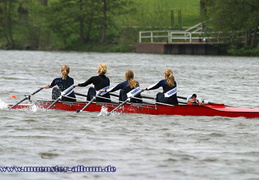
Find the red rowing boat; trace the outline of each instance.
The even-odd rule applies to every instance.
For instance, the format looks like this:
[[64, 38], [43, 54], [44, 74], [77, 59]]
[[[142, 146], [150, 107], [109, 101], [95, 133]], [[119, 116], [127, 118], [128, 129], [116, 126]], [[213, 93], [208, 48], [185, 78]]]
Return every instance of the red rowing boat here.
[[[128, 113], [135, 113], [155, 115], [172, 115], [195, 116], [213, 116], [236, 117], [259, 118], [259, 109], [241, 108], [225, 106], [224, 104], [215, 104], [193, 105], [169, 105], [161, 104], [131, 103], [126, 103], [117, 110], [117, 112]], [[59, 102], [61, 101], [55, 103], [55, 105], [51, 107], [51, 109], [69, 111], [75, 111], [83, 109], [87, 102]], [[108, 110], [106, 111], [110, 112], [121, 104], [117, 103], [109, 103], [93, 102], [83, 111], [96, 112], [100, 112], [104, 106]], [[37, 101], [33, 104], [19, 104], [12, 109], [22, 109], [27, 108], [29, 109], [35, 106], [38, 108], [47, 109], [54, 101]], [[8, 104], [9, 109], [14, 104]]]

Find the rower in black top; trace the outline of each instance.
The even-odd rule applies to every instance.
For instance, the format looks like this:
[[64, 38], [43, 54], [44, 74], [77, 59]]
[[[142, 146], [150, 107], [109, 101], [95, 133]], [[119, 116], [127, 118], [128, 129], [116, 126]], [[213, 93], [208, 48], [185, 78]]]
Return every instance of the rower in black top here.
[[[91, 77], [86, 81], [84, 83], [74, 84], [74, 86], [84, 87], [90, 85], [88, 84], [93, 84], [94, 86], [95, 87], [90, 87], [87, 94], [87, 99], [88, 101], [92, 99], [95, 95], [96, 97], [96, 91], [100, 91], [99, 90], [104, 88], [108, 86], [110, 86], [110, 82], [109, 78], [105, 75], [107, 71], [107, 66], [104, 64], [99, 64], [98, 67], [98, 76], [93, 76]], [[110, 102], [110, 97], [109, 93], [106, 94], [102, 96], [105, 98], [96, 98], [96, 101], [103, 102]]]

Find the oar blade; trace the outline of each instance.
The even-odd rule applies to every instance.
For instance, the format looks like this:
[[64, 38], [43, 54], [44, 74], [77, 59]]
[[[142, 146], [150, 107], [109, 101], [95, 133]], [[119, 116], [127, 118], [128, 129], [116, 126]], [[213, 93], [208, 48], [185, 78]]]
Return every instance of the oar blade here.
[[78, 113], [83, 112], [79, 109], [77, 109], [76, 112]]

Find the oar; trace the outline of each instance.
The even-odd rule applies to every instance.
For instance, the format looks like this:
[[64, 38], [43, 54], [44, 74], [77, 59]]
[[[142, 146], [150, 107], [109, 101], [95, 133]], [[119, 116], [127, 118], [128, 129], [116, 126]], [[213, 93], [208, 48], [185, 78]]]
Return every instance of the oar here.
[[[154, 97], [144, 96], [142, 94], [142, 98], [151, 99], [156, 99]], [[186, 97], [178, 96], [177, 97], [177, 98], [186, 100], [187, 98]]]
[[121, 103], [115, 108], [107, 114], [108, 116], [115, 111], [125, 104], [127, 103], [130, 98], [135, 96], [142, 92], [143, 90], [140, 89], [140, 87], [138, 87], [134, 89], [127, 93], [127, 99]]
[[[82, 97], [87, 97], [87, 95], [81, 93], [75, 92], [74, 93], [75, 95], [84, 96]], [[103, 95], [109, 92], [104, 92], [106, 91], [100, 93], [102, 94], [99, 95]], [[110, 87], [108, 86], [104, 88], [102, 89], [108, 89]], [[97, 90], [97, 92], [98, 92], [98, 91]]]
[[61, 100], [62, 96], [64, 96], [68, 95], [74, 91], [72, 90], [76, 87], [72, 85], [73, 86], [71, 86], [63, 91], [62, 91], [60, 96], [45, 110], [48, 110], [52, 107], [60, 100]]
[[202, 100], [203, 104], [219, 104], [221, 103], [210, 102], [206, 100], [202, 99], [204, 100]]
[[[159, 104], [171, 106], [175, 106], [175, 105], [164, 103], [158, 102], [154, 102], [157, 104]], [[145, 95], [144, 98], [155, 100], [155, 98], [151, 97], [147, 97]], [[179, 104], [186, 104], [188, 103], [184, 102], [178, 101]], [[133, 97], [132, 98], [136, 99], [141, 100], [141, 98]], [[143, 99], [143, 96], [141, 96], [142, 97]], [[147, 103], [150, 104], [152, 103]]]
[[82, 97], [87, 97], [87, 95], [81, 93], [75, 92], [74, 93], [75, 95], [84, 96]]
[[114, 112], [122, 106], [128, 102], [128, 97], [127, 100], [124, 101], [111, 111], [107, 114], [108, 116]]
[[78, 113], [79, 113], [85, 110], [96, 98], [98, 96], [103, 92], [98, 91], [97, 96], [96, 96], [93, 97], [81, 110], [79, 109], [75, 111]]
[[[203, 104], [220, 104], [218, 103], [206, 101], [204, 99], [202, 100]], [[178, 96], [176, 97], [182, 99], [187, 100], [187, 98], [186, 97]], [[186, 102], [186, 104], [187, 104], [187, 103]]]
[[145, 96], [141, 95], [142, 99], [143, 98], [155, 100], [155, 98], [153, 97]]
[[36, 91], [29, 95], [25, 95], [25, 98], [20, 101], [8, 109], [11, 109], [15, 107], [27, 99], [31, 99], [29, 98], [34, 95], [43, 89], [44, 88], [41, 88], [37, 90]]
[[[84, 96], [82, 97], [87, 97], [87, 95], [75, 92], [74, 93], [75, 95]], [[103, 96], [98, 96], [98, 98], [105, 99], [106, 100], [110, 100], [110, 98], [102, 97]], [[115, 95], [113, 96], [119, 97], [119, 95]], [[110, 95], [111, 95], [111, 94], [110, 93]]]
[[[200, 102], [203, 102], [203, 104], [220, 104], [218, 103], [206, 101], [204, 99]], [[182, 99], [187, 100], [187, 98], [186, 97], [178, 96], [176, 97]], [[187, 104], [187, 103], [186, 102], [186, 104]]]
[[119, 95], [113, 93], [109, 93], [110, 95], [115, 97], [119, 97]]
[[187, 98], [186, 97], [178, 96], [177, 97], [177, 98], [187, 100]]

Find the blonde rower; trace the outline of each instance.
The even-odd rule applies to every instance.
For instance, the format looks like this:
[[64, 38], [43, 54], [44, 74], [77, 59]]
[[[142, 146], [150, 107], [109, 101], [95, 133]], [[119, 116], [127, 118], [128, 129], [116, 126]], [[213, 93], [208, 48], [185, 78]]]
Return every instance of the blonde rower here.
[[[110, 82], [109, 78], [105, 75], [107, 71], [107, 66], [104, 64], [99, 64], [97, 70], [98, 76], [93, 76], [91, 77], [86, 81], [84, 83], [74, 84], [74, 86], [84, 87], [89, 85], [92, 84], [94, 85], [94, 87], [90, 87], [87, 94], [87, 100], [91, 100], [95, 95], [96, 97], [96, 91], [97, 91], [104, 88], [108, 86], [110, 86]], [[106, 99], [102, 98], [97, 98], [96, 101], [108, 102], [111, 100], [107, 100], [107, 98], [111, 98], [110, 97], [108, 93], [105, 95], [104, 96]]]
[[144, 90], [152, 90], [157, 89], [160, 87], [164, 88], [162, 94], [161, 92], [157, 93], [156, 97], [156, 101], [159, 102], [163, 103], [176, 105], [178, 104], [177, 95], [177, 84], [174, 77], [173, 72], [171, 69], [166, 69], [164, 72], [164, 78], [166, 79], [161, 80], [155, 84], [150, 86], [146, 88], [141, 89]]

